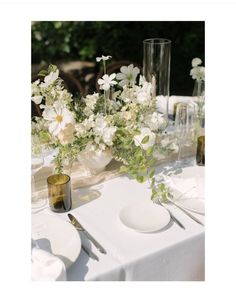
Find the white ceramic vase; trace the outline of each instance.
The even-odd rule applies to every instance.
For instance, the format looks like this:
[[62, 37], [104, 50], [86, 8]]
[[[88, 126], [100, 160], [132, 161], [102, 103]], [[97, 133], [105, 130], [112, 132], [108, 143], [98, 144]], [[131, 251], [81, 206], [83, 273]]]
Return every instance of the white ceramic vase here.
[[88, 171], [91, 175], [95, 175], [105, 170], [105, 167], [109, 164], [112, 159], [111, 152], [107, 150], [105, 151], [91, 151], [87, 152], [85, 151], [80, 153], [79, 157], [78, 158], [79, 162], [83, 164], [84, 166]]

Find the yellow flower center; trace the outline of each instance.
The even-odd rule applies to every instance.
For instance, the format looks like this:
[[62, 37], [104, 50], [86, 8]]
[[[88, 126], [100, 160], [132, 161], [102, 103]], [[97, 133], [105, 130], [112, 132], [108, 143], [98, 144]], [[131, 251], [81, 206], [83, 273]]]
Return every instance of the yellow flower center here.
[[61, 122], [63, 120], [63, 116], [59, 115], [57, 115], [55, 119], [56, 119], [57, 122]]

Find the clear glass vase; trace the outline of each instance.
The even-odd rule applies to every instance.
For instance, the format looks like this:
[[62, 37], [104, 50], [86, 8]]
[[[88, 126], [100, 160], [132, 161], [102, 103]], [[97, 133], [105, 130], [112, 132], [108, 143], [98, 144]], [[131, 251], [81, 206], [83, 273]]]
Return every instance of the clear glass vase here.
[[143, 40], [143, 73], [147, 81], [152, 83], [153, 91], [152, 90], [153, 97], [157, 97], [158, 102], [157, 104], [159, 113], [163, 114], [166, 121], [166, 127], [168, 124], [168, 110], [169, 94], [170, 72], [171, 47], [171, 41], [167, 39], [159, 38], [154, 38], [150, 39]]
[[194, 101], [197, 107], [196, 113], [197, 111], [197, 117], [201, 119], [205, 118], [205, 82], [201, 80], [201, 81], [196, 80], [194, 86], [193, 93]]
[[196, 106], [195, 127], [195, 133], [196, 153], [196, 163], [201, 166], [205, 166], [205, 82], [196, 80], [195, 83], [193, 92], [194, 100]]

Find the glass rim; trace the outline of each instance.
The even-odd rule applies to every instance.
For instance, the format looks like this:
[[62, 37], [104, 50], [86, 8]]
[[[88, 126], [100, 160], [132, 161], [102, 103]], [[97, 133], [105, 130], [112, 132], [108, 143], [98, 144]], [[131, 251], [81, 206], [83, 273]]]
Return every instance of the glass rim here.
[[[47, 181], [48, 184], [53, 185], [63, 185], [67, 184], [70, 180], [70, 176], [66, 174], [56, 174], [48, 176]], [[54, 179], [55, 181], [55, 177], [60, 177], [58, 176], [63, 176], [65, 180], [63, 183], [56, 183], [52, 180]]]
[[170, 40], [166, 38], [151, 38], [143, 40], [143, 43], [146, 44], [170, 44], [172, 43], [171, 40]]

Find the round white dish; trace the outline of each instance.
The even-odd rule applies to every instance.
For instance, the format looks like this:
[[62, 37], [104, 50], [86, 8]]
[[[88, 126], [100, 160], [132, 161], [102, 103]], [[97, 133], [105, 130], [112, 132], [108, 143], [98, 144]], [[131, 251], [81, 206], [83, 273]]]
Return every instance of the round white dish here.
[[202, 214], [200, 215], [205, 215], [205, 202], [203, 198], [199, 197], [192, 197], [188, 198], [182, 198], [175, 203], [186, 209], [195, 213]]
[[181, 173], [177, 175], [171, 175], [169, 184], [171, 188], [174, 195], [173, 201], [185, 209], [189, 210], [196, 213], [204, 215], [205, 213], [205, 202], [204, 198], [205, 192], [205, 187], [204, 178], [205, 168], [198, 166], [190, 166], [183, 169]]
[[154, 232], [163, 229], [170, 221], [170, 216], [168, 211], [163, 207], [159, 205], [149, 202], [145, 203], [137, 203], [124, 207], [121, 211], [119, 216], [122, 223], [129, 228], [139, 232], [145, 233]]
[[43, 214], [38, 214], [32, 215], [32, 237], [34, 241], [35, 241], [39, 248], [51, 253], [56, 256], [60, 258], [65, 264], [66, 268], [68, 268], [75, 262], [79, 255], [81, 250], [81, 242], [79, 234], [76, 230], [70, 223], [52, 215], [41, 213]]

